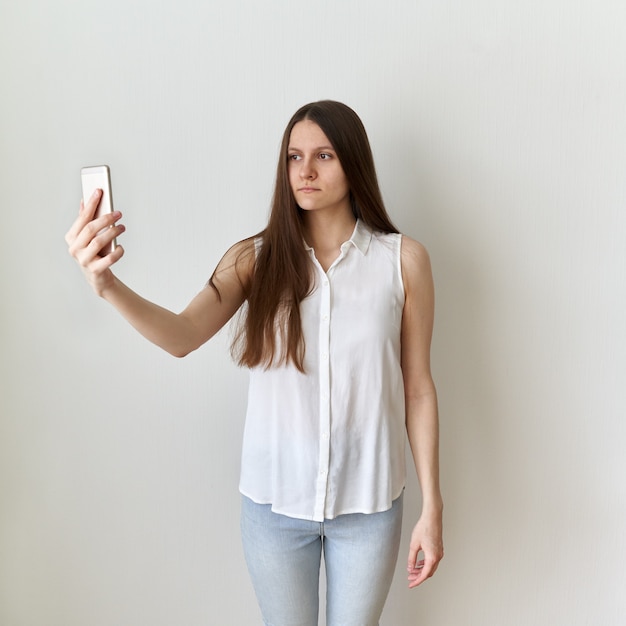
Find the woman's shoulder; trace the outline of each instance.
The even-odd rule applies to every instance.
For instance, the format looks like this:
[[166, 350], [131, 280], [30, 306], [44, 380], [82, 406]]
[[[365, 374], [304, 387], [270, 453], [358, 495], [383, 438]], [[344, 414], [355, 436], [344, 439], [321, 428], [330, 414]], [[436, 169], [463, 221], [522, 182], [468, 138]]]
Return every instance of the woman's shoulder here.
[[413, 258], [418, 261], [423, 261], [429, 257], [426, 247], [418, 241], [404, 234], [400, 234], [401, 238], [402, 254]]
[[232, 245], [223, 256], [218, 265], [211, 280], [215, 283], [236, 279], [240, 284], [247, 285], [253, 275], [256, 255], [256, 236], [251, 236]]
[[257, 241], [258, 237], [255, 235], [241, 240], [232, 245], [225, 253], [223, 259], [227, 261], [230, 264], [239, 266], [243, 264], [244, 266], [249, 264], [254, 258], [256, 250], [259, 244]]
[[401, 261], [403, 278], [406, 286], [427, 280], [428, 281], [432, 280], [432, 274], [430, 258], [429, 254], [425, 246], [420, 242], [405, 235], [401, 235]]
[[422, 264], [428, 260], [429, 256], [425, 246], [418, 241], [400, 232], [385, 232], [369, 229], [371, 233], [372, 238], [386, 244], [395, 243], [400, 246], [401, 256], [404, 262], [405, 258], [408, 263], [413, 263]]

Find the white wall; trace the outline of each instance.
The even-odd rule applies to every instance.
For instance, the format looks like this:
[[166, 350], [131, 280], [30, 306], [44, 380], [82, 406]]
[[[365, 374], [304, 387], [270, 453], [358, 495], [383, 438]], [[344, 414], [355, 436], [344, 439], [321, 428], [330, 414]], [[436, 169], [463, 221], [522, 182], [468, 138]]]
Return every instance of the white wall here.
[[[406, 591], [403, 572], [407, 535], [383, 623], [387, 626], [618, 625], [624, 618], [626, 495], [625, 314], [626, 8], [621, 1], [555, 0], [320, 1], [306, 4], [284, 0], [211, 2], [27, 0], [0, 4], [1, 353], [0, 434], [0, 623], [4, 626], [62, 626], [256, 624], [260, 621], [239, 545], [237, 478], [247, 376], [227, 359], [227, 332], [182, 362], [169, 357], [134, 334], [108, 305], [92, 295], [65, 250], [63, 236], [78, 208], [80, 166], [106, 162], [112, 167], [115, 199], [128, 229], [119, 276], [147, 297], [178, 310], [203, 284], [227, 245], [260, 229], [266, 218], [280, 134], [292, 111], [305, 102], [330, 96], [357, 109], [369, 130], [389, 211], [404, 232], [423, 241], [431, 253], [439, 293], [433, 364], [440, 394], [447, 554], [436, 577], [415, 592]], [[406, 531], [420, 507], [414, 479], [407, 494]]]

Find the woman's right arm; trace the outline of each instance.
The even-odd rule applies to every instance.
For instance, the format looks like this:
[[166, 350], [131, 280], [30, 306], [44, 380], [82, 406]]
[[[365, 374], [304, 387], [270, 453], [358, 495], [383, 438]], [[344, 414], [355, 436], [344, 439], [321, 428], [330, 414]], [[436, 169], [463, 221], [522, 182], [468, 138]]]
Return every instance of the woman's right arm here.
[[96, 293], [113, 305], [132, 326], [145, 337], [174, 356], [181, 357], [196, 349], [220, 330], [239, 308], [244, 301], [247, 288], [254, 267], [254, 244], [250, 241], [244, 241], [232, 247], [220, 261], [213, 277], [213, 282], [219, 291], [210, 286], [204, 287], [181, 313], [177, 314], [144, 299], [121, 282], [111, 271], [111, 266], [123, 256], [125, 250], [120, 246], [105, 257], [100, 257], [98, 253], [105, 245], [124, 232], [124, 226], [117, 224], [122, 214], [116, 212], [93, 219], [100, 197], [97, 191], [85, 204], [81, 203], [79, 215], [65, 237], [70, 253], [79, 264], [88, 282]]

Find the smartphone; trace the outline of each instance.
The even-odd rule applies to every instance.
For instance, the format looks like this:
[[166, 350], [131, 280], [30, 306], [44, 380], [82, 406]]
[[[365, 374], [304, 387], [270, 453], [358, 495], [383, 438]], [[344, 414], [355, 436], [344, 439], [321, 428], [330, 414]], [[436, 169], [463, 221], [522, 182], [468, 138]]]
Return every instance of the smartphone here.
[[[111, 181], [110, 168], [106, 165], [82, 167], [81, 170], [82, 194], [84, 203], [88, 200], [96, 189], [102, 189], [102, 196], [94, 217], [94, 219], [104, 214], [113, 212], [113, 205]], [[114, 250], [117, 244], [115, 238], [111, 243], [104, 247], [99, 253], [100, 256], [105, 256]]]

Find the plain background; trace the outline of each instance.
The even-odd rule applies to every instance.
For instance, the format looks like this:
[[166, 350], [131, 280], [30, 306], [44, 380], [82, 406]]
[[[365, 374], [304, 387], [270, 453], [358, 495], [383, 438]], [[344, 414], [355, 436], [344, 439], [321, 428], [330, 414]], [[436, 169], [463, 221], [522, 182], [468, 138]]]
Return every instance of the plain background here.
[[296, 107], [321, 97], [345, 101], [359, 113], [368, 129], [388, 210], [402, 231], [423, 242], [431, 253], [438, 294], [433, 366], [440, 396], [446, 556], [435, 578], [413, 593], [405, 588], [407, 537], [420, 509], [415, 478], [408, 485], [402, 552], [383, 622], [385, 626], [622, 625], [625, 603], [626, 443], [625, 239], [626, 233], [626, 9], [622, 0], [436, 0], [413, 1], [340, 0], [140, 1], [4, 0], [0, 6], [1, 395], [0, 400], [0, 621], [3, 626], [153, 626], [261, 623], [239, 544], [237, 487], [247, 376], [228, 359], [228, 330], [183, 361], [171, 358], [135, 334], [109, 306], [91, 294], [62, 239], [79, 207], [81, 165], [107, 163], [112, 167], [115, 204], [124, 213], [126, 253], [117, 275], [145, 296], [178, 311], [199, 290], [228, 245], [261, 229], [266, 221], [281, 132]]

